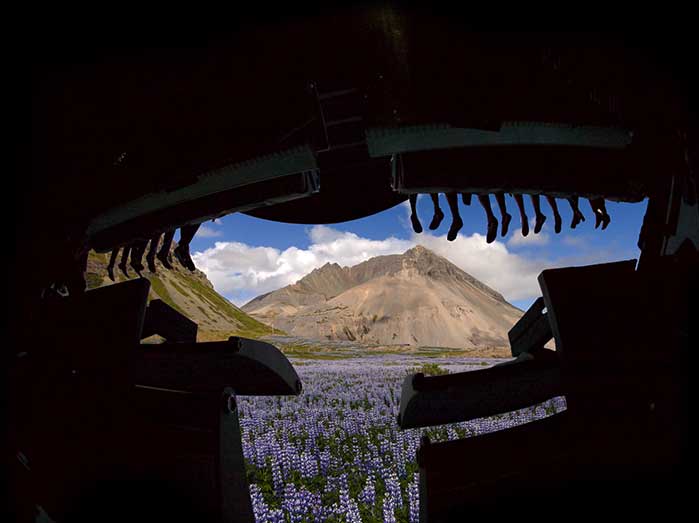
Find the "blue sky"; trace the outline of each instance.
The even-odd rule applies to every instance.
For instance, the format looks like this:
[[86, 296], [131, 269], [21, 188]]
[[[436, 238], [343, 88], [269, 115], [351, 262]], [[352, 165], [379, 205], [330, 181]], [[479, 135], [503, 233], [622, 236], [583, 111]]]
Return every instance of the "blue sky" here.
[[[204, 224], [192, 242], [191, 248], [195, 262], [207, 275], [219, 292], [239, 306], [260, 294], [293, 283], [315, 268], [331, 261], [350, 266], [377, 255], [400, 253], [417, 244], [425, 245], [501, 293], [513, 304], [525, 310], [540, 293], [535, 279], [544, 268], [587, 264], [637, 258], [639, 252], [636, 243], [648, 201], [634, 204], [606, 202], [612, 221], [605, 231], [594, 229], [594, 217], [586, 199], [580, 199], [580, 208], [587, 219], [574, 230], [569, 227], [572, 215], [569, 205], [563, 200], [557, 200], [563, 220], [563, 230], [557, 236], [553, 230], [553, 216], [544, 198], [540, 201], [547, 220], [539, 236], [533, 233], [533, 210], [529, 198], [524, 200], [532, 226], [527, 238], [521, 237], [519, 217], [514, 200], [507, 195], [508, 209], [513, 218], [508, 235], [491, 244], [485, 242], [486, 216], [475, 198], [470, 206], [459, 205], [464, 225], [454, 243], [446, 240], [450, 217], [446, 199], [440, 194], [440, 205], [446, 216], [439, 229], [431, 232], [427, 228], [432, 216], [432, 204], [427, 194], [418, 197], [418, 212], [425, 231], [419, 235], [412, 232], [407, 202], [385, 211], [363, 219], [325, 226], [284, 224], [235, 214]], [[492, 198], [493, 211], [499, 216], [496, 204]]]

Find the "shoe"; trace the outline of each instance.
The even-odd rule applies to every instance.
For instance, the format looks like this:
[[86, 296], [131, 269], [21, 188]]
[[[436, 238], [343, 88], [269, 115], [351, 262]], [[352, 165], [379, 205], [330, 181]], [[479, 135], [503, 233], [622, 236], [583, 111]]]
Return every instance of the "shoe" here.
[[522, 236], [526, 237], [528, 235], [529, 231], [529, 225], [527, 219], [525, 218], [526, 219], [522, 219], [522, 226], [521, 228]]
[[561, 232], [562, 224], [562, 220], [560, 215], [556, 214], [554, 217], [554, 229], [556, 234], [558, 234]]
[[536, 220], [534, 229], [534, 233], [537, 234], [540, 232], [547, 218], [545, 215], [541, 214], [536, 217]]
[[126, 264], [119, 263], [118, 266], [127, 279], [131, 277], [130, 276], [127, 270]]
[[139, 277], [143, 277], [142, 276], [141, 272], [144, 270], [144, 266], [140, 263], [134, 263], [133, 260], [130, 264], [130, 265], [138, 275]]
[[156, 256], [158, 259], [166, 269], [170, 270], [174, 269], [173, 268], [168, 259], [168, 258], [167, 254], [159, 252], [158, 252]]
[[175, 248], [173, 253], [182, 266], [186, 268], [192, 272], [196, 270], [196, 268], [192, 260], [188, 251], [180, 246]]
[[606, 214], [602, 216], [602, 230], [605, 230], [611, 221], [610, 215]]
[[440, 210], [442, 209], [437, 208], [430, 224], [429, 227], [430, 230], [436, 230], [439, 226], [444, 217], [444, 213]]
[[508, 231], [508, 228], [511, 221], [512, 217], [509, 213], [505, 213], [505, 214], [502, 218], [501, 236], [503, 237], [507, 235]]
[[415, 214], [411, 214], [411, 219], [412, 225], [414, 232], [420, 234], [423, 230], [421, 224], [418, 218]]
[[603, 216], [601, 212], [597, 210], [596, 210], [594, 214], [595, 214], [595, 224], [594, 228], [597, 229], [600, 225], [602, 222]]
[[585, 220], [584, 215], [579, 211], [575, 212], [574, 211], [573, 219], [571, 223], [571, 229], [575, 229], [578, 224], [582, 221], [583, 223]]
[[108, 266], [107, 269], [109, 279], [113, 282], [115, 282], [114, 267], [112, 266]]
[[492, 243], [496, 239], [497, 233], [498, 223], [496, 219], [488, 220], [487, 233], [487, 243]]
[[453, 221], [448, 232], [447, 239], [449, 241], [454, 241], [459, 231], [463, 226], [463, 222], [460, 217], [456, 217]]

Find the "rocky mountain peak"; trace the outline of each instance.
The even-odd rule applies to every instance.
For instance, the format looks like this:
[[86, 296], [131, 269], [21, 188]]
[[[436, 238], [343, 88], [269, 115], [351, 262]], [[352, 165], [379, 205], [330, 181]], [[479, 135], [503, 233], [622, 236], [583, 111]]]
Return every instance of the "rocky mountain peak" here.
[[497, 292], [462, 270], [447, 259], [418, 244], [402, 254], [378, 256], [351, 267], [341, 267], [336, 263], [328, 263], [314, 270], [294, 284], [258, 297], [243, 305], [243, 310], [260, 320], [295, 335], [321, 339], [342, 339], [379, 344], [401, 344], [458, 347], [506, 347], [508, 330], [521, 315], [521, 311], [512, 306]]

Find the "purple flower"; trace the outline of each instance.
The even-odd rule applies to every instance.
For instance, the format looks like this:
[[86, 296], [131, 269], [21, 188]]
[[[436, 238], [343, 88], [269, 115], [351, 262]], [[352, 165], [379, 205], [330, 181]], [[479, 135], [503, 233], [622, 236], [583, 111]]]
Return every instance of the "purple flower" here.
[[[313, 361], [297, 367], [305, 388], [299, 397], [240, 397], [238, 402], [244, 458], [254, 483], [249, 487], [256, 522], [321, 521], [332, 518], [358, 522], [362, 513], [370, 513], [373, 517], [395, 522], [397, 513], [407, 515], [410, 523], [419, 520], [419, 482], [415, 460], [422, 432], [427, 433], [433, 441], [453, 440], [505, 429], [566, 410], [565, 398], [555, 398], [540, 405], [511, 413], [439, 427], [399, 431], [395, 421], [401, 384], [407, 369], [416, 366], [416, 358], [367, 357], [338, 361]], [[477, 362], [445, 360], [431, 360], [459, 371], [482, 367]], [[377, 495], [377, 487], [385, 493], [381, 499]]]

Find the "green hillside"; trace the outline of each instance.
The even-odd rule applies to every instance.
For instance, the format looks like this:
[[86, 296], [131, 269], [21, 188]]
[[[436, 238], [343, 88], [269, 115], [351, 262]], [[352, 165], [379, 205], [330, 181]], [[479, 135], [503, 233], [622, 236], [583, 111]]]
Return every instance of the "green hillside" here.
[[[198, 341], [222, 340], [234, 335], [250, 338], [257, 338], [267, 335], [285, 333], [266, 325], [248, 315], [215, 291], [211, 283], [202, 271], [191, 272], [181, 266], [177, 260], [171, 257], [172, 270], [165, 269], [160, 262], [156, 260], [156, 274], [150, 273], [147, 268], [141, 274], [151, 282], [150, 299], [160, 299], [194, 321], [199, 325]], [[90, 251], [86, 276], [89, 289], [113, 284], [108, 277], [107, 270], [109, 255]], [[117, 283], [127, 279], [116, 265], [114, 272]], [[127, 265], [128, 271], [132, 279], [138, 276], [132, 268]]]

